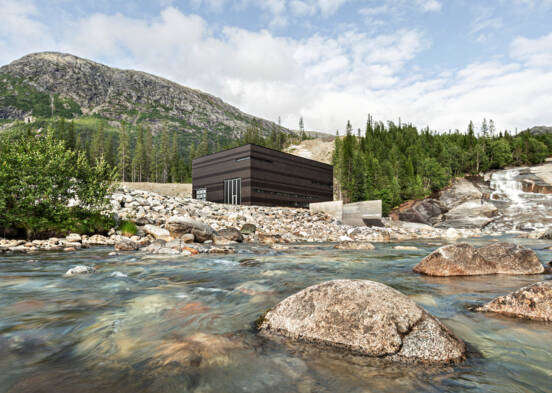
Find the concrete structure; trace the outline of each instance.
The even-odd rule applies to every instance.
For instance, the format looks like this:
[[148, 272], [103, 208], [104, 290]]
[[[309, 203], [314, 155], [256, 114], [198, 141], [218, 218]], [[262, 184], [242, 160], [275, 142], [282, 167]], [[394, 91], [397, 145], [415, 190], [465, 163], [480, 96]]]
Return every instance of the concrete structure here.
[[252, 144], [247, 145], [215, 153], [194, 159], [192, 163], [192, 177], [193, 187], [192, 194], [194, 198], [220, 203], [267, 206], [309, 207], [309, 203], [327, 201], [331, 201], [333, 197], [333, 166]]
[[354, 226], [383, 226], [382, 221], [382, 205], [381, 200], [367, 201], [345, 204], [341, 201], [336, 201], [316, 203], [311, 203], [309, 206], [310, 210], [314, 212], [322, 212], [326, 213], [342, 222], [344, 224]]

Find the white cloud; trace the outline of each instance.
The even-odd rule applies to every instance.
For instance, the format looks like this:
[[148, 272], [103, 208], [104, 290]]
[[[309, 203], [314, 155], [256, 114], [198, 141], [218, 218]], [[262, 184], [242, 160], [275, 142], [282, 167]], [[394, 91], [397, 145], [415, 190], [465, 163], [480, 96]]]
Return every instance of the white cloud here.
[[55, 48], [55, 41], [51, 38], [49, 28], [36, 20], [38, 12], [33, 2], [29, 0], [0, 0], [0, 8], [2, 16], [0, 26], [0, 60], [7, 62], [15, 59], [30, 52], [38, 51], [44, 48]]
[[510, 55], [517, 60], [528, 64], [532, 66], [541, 67], [552, 67], [552, 33], [549, 34], [536, 39], [530, 39], [522, 37], [518, 37], [512, 42]]
[[[65, 25], [56, 41], [46, 26], [36, 21], [36, 9], [29, 3], [0, 1], [10, 11], [0, 27], [1, 61], [5, 63], [21, 55], [20, 51], [58, 49], [115, 66], [143, 70], [216, 95], [247, 112], [273, 120], [281, 116], [285, 126], [296, 127], [300, 116], [304, 117], [307, 128], [330, 132], [343, 128], [347, 120], [351, 120], [356, 128], [365, 124], [367, 112], [383, 120], [401, 118], [420, 126], [429, 125], [439, 130], [464, 129], [470, 119], [479, 122], [483, 117], [495, 119], [498, 127], [523, 128], [536, 124], [552, 124], [552, 97], [549, 92], [552, 86], [552, 34], [530, 39], [519, 36], [512, 42], [509, 59], [501, 58], [491, 62], [477, 62], [455, 69], [441, 70], [434, 76], [421, 78], [418, 68], [410, 65], [430, 44], [425, 35], [416, 30], [406, 28], [387, 34], [370, 34], [353, 28], [334, 35], [317, 34], [301, 39], [278, 36], [267, 30], [251, 31], [229, 25], [215, 32], [201, 16], [185, 14], [173, 7], [165, 8], [157, 17], [145, 19], [132, 18], [121, 14], [94, 14]], [[30, 27], [26, 29], [7, 29], [18, 24]]]
[[442, 7], [442, 3], [440, 1], [436, 0], [416, 0], [416, 2], [420, 8], [424, 11], [429, 12], [437, 12], [441, 11]]

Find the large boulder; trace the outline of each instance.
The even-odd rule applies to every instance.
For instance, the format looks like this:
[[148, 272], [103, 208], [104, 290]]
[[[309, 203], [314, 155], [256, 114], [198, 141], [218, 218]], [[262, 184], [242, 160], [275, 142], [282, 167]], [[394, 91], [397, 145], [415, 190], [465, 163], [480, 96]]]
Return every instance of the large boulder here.
[[520, 318], [547, 321], [552, 322], [552, 281], [543, 281], [522, 288], [510, 294], [499, 297], [484, 305], [477, 308], [477, 311], [492, 312], [508, 316]]
[[234, 242], [242, 242], [244, 239], [241, 233], [238, 229], [232, 227], [228, 227], [217, 231], [217, 236]]
[[165, 240], [163, 241], [168, 241], [172, 240], [172, 238], [169, 231], [166, 229], [156, 226], [149, 224], [148, 224], [143, 227], [143, 231], [147, 234], [151, 235], [152, 236], [156, 239]]
[[441, 215], [447, 211], [446, 206], [438, 200], [431, 198], [411, 201], [406, 202], [400, 206], [391, 213], [394, 218], [401, 221], [408, 222], [422, 223], [423, 224], [430, 225], [439, 221]]
[[441, 191], [439, 198], [440, 202], [444, 204], [449, 210], [461, 204], [470, 200], [480, 200], [483, 198], [483, 194], [473, 183], [468, 180], [464, 178], [456, 179], [453, 185]]
[[208, 240], [212, 240], [216, 233], [212, 227], [207, 224], [188, 218], [180, 216], [173, 216], [167, 222], [166, 226], [170, 233], [173, 237], [178, 238], [185, 234], [193, 234], [196, 241], [199, 242], [204, 242]]
[[498, 211], [497, 207], [491, 203], [480, 201], [482, 200], [470, 200], [459, 205], [453, 208], [443, 216], [443, 222], [437, 225], [437, 227], [448, 228], [482, 228], [492, 221], [493, 217], [497, 215]]
[[426, 257], [412, 269], [416, 272], [432, 276], [482, 275], [487, 274], [538, 274], [543, 272], [544, 268], [534, 251], [519, 245], [508, 243], [493, 243], [477, 249], [468, 244], [447, 245], [436, 250]]
[[466, 355], [466, 345], [444, 325], [403, 294], [381, 283], [365, 280], [335, 280], [309, 287], [287, 298], [265, 314], [257, 323], [261, 334], [270, 337], [284, 337], [290, 339], [344, 349], [356, 354], [365, 355], [400, 361], [436, 362], [455, 362], [463, 360]]

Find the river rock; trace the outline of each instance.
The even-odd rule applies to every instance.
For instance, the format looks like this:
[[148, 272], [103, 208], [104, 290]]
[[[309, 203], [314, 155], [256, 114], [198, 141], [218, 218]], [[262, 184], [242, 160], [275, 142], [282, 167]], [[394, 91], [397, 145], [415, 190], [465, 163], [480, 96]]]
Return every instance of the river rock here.
[[74, 233], [70, 233], [72, 234], [67, 235], [65, 239], [68, 242], [73, 243], [77, 242], [81, 242], [81, 239], [82, 241], [81, 235]]
[[552, 228], [551, 228], [542, 233], [538, 236], [539, 239], [550, 240], [552, 240]]
[[170, 233], [175, 237], [179, 237], [185, 234], [193, 234], [196, 241], [199, 242], [204, 242], [208, 240], [212, 240], [213, 236], [215, 232], [212, 227], [207, 224], [181, 216], [174, 216], [169, 219], [167, 223], [167, 227]]
[[241, 242], [243, 241], [243, 237], [241, 233], [238, 229], [230, 227], [228, 227], [217, 231], [217, 235], [221, 237], [225, 238], [231, 241], [237, 242]]
[[493, 243], [477, 249], [468, 244], [447, 245], [436, 250], [426, 257], [417, 265], [413, 268], [414, 272], [432, 276], [482, 275], [487, 274], [537, 274], [542, 273], [544, 269], [535, 252], [525, 247], [509, 243]]
[[429, 198], [421, 200], [415, 200], [406, 202], [391, 212], [391, 215], [394, 219], [407, 222], [414, 222], [429, 225], [433, 224], [438, 221], [441, 215], [447, 211], [446, 206], [437, 199]]
[[403, 294], [381, 283], [365, 280], [335, 280], [309, 287], [285, 299], [259, 319], [258, 324], [261, 334], [270, 337], [277, 336], [346, 350], [356, 354], [365, 355], [400, 361], [435, 362], [444, 363], [462, 361], [466, 355], [466, 345], [444, 325]]
[[375, 246], [372, 244], [368, 242], [367, 242], [366, 242], [344, 241], [346, 242], [341, 242], [335, 245], [334, 248], [338, 249], [355, 250], [374, 250]]
[[180, 237], [183, 243], [193, 243], [195, 239], [195, 237], [194, 235], [190, 233], [191, 234], [185, 234]]
[[168, 241], [172, 240], [172, 238], [168, 230], [160, 227], [149, 224], [142, 227], [145, 233], [150, 235], [157, 239]]
[[115, 250], [120, 251], [134, 251], [138, 249], [139, 247], [137, 243], [129, 239], [121, 239], [120, 241], [116, 242], [114, 246]]
[[95, 246], [107, 245], [112, 243], [109, 238], [106, 237], [101, 235], [94, 235], [89, 237], [86, 241], [87, 244], [92, 246], [97, 245]]
[[244, 235], [254, 234], [255, 233], [257, 228], [256, 227], [254, 224], [248, 223], [246, 223], [241, 227], [240, 232]]
[[527, 286], [507, 295], [499, 297], [484, 305], [477, 308], [477, 311], [492, 312], [508, 316], [520, 318], [552, 322], [552, 281], [543, 281]]
[[65, 276], [70, 276], [82, 274], [90, 274], [95, 273], [96, 269], [94, 267], [82, 265], [78, 265], [68, 270], [65, 274]]

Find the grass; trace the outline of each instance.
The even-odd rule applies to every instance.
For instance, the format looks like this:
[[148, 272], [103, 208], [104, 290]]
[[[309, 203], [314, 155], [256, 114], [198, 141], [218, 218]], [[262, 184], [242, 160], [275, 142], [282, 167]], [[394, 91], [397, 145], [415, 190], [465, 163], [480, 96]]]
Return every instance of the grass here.
[[125, 221], [123, 220], [120, 224], [119, 228], [118, 228], [122, 233], [125, 236], [132, 236], [136, 235], [137, 231], [137, 227], [136, 224], [130, 221]]

